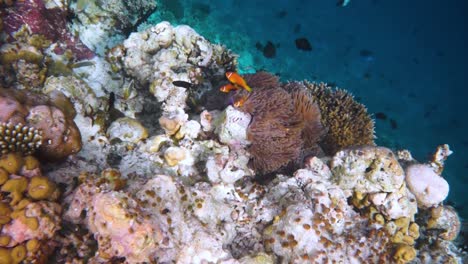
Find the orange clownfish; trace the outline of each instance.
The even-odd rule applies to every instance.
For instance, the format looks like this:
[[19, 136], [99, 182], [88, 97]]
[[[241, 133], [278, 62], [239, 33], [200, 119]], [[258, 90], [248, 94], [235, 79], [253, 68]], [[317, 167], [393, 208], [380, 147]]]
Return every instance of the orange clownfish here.
[[242, 107], [244, 104], [248, 97], [249, 96], [244, 96], [235, 101], [233, 105], [236, 107]]
[[247, 84], [245, 80], [238, 74], [234, 72], [226, 72], [226, 77], [232, 84], [237, 85], [243, 88], [249, 92], [253, 91], [252, 90]]
[[225, 85], [224, 85], [220, 87], [220, 91], [226, 93], [228, 93], [233, 90], [237, 90], [238, 88], [238, 87], [230, 83]]

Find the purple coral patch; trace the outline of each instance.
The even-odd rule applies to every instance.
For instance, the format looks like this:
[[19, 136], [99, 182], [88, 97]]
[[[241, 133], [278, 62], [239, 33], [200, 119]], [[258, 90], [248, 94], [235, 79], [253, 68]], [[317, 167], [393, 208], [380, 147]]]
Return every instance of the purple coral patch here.
[[0, 10], [0, 13], [3, 19], [3, 23], [4, 31], [10, 36], [24, 25], [28, 25], [32, 34], [39, 34], [43, 35], [49, 40], [58, 44], [56, 49], [54, 51], [58, 54], [62, 54], [67, 49], [71, 50], [75, 59], [78, 60], [90, 59], [96, 55], [80, 41], [78, 37], [72, 35], [67, 28], [67, 10], [57, 8], [47, 9], [41, 0], [25, 0], [23, 1], [15, 1], [13, 6]]

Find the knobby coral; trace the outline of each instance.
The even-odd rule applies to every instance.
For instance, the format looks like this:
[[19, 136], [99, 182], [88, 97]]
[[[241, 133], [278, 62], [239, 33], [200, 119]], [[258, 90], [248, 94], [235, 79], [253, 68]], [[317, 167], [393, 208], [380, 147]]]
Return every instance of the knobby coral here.
[[9, 152], [20, 152], [29, 155], [33, 153], [41, 146], [42, 142], [42, 134], [40, 130], [30, 127], [24, 125], [20, 123], [16, 124], [8, 123], [0, 123], [0, 155], [5, 154]]
[[374, 121], [368, 113], [366, 107], [354, 100], [353, 96], [344, 90], [332, 88], [323, 83], [318, 84], [305, 82], [303, 83], [311, 92], [320, 109], [323, 124], [328, 130], [320, 144], [325, 153], [331, 155], [344, 148], [353, 146], [370, 145], [374, 145]]

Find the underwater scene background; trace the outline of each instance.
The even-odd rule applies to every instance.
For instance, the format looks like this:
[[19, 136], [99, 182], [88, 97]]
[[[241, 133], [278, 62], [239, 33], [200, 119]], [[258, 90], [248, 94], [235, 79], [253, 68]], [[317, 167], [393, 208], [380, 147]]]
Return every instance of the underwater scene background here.
[[211, 263], [235, 264], [316, 263], [468, 263], [468, 215], [466, 191], [468, 181], [466, 88], [467, 4], [461, 1], [305, 0], [274, 1], [137, 0], [0, 0], [0, 263], [162, 263], [194, 264]]
[[[275, 1], [261, 0], [246, 1], [238, 0], [212, 1], [206, 0], [162, 0], [158, 10], [146, 22], [153, 25], [162, 20], [168, 20], [173, 24], [188, 24], [210, 41], [225, 45], [239, 55], [239, 67], [242, 73], [250, 73], [259, 70], [265, 70], [275, 73], [284, 81], [305, 79], [327, 83], [349, 91], [375, 115], [377, 144], [397, 149], [405, 147], [410, 150], [417, 160], [426, 160], [436, 146], [443, 143], [449, 144], [454, 153], [448, 160], [444, 175], [451, 185], [448, 201], [458, 209], [461, 216], [468, 218], [468, 212], [465, 208], [468, 198], [465, 194], [468, 187], [468, 128], [466, 102], [468, 77], [467, 66], [468, 53], [467, 46], [468, 3], [460, 0], [441, 1], [405, 0], [386, 1], [376, 0], [351, 1], [347, 6], [339, 6], [335, 1], [279, 0]], [[305, 39], [307, 44], [295, 44]]]

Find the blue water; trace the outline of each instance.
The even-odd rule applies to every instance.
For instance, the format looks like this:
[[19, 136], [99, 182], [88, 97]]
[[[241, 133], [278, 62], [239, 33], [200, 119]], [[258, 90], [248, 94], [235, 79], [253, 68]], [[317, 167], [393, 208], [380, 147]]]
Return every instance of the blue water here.
[[[463, 217], [468, 218], [468, 208], [464, 208], [468, 198], [465, 194], [468, 189], [468, 122], [466, 105], [468, 90], [467, 49], [468, 2], [461, 0], [433, 1], [411, 0], [352, 0], [347, 7], [338, 7], [335, 0], [276, 0], [226, 0], [222, 1], [194, 0], [181, 1], [173, 0], [162, 0], [160, 9], [149, 18], [149, 23], [156, 23], [164, 19], [176, 24], [189, 24], [210, 41], [223, 44], [239, 55], [240, 69], [243, 73], [263, 69], [279, 74], [283, 80], [299, 80], [306, 79], [331, 83], [352, 92], [358, 100], [366, 105], [371, 113], [382, 113], [388, 118], [376, 120], [377, 144], [397, 148], [408, 148], [419, 161], [424, 162], [438, 144], [448, 143], [454, 152], [447, 162], [443, 175], [449, 182], [451, 187], [449, 201], [455, 205]], [[309, 51], [297, 49], [295, 42], [296, 38], [306, 38], [312, 47]], [[264, 56], [263, 49], [269, 41], [274, 49], [274, 57], [270, 48], [269, 58]]]

